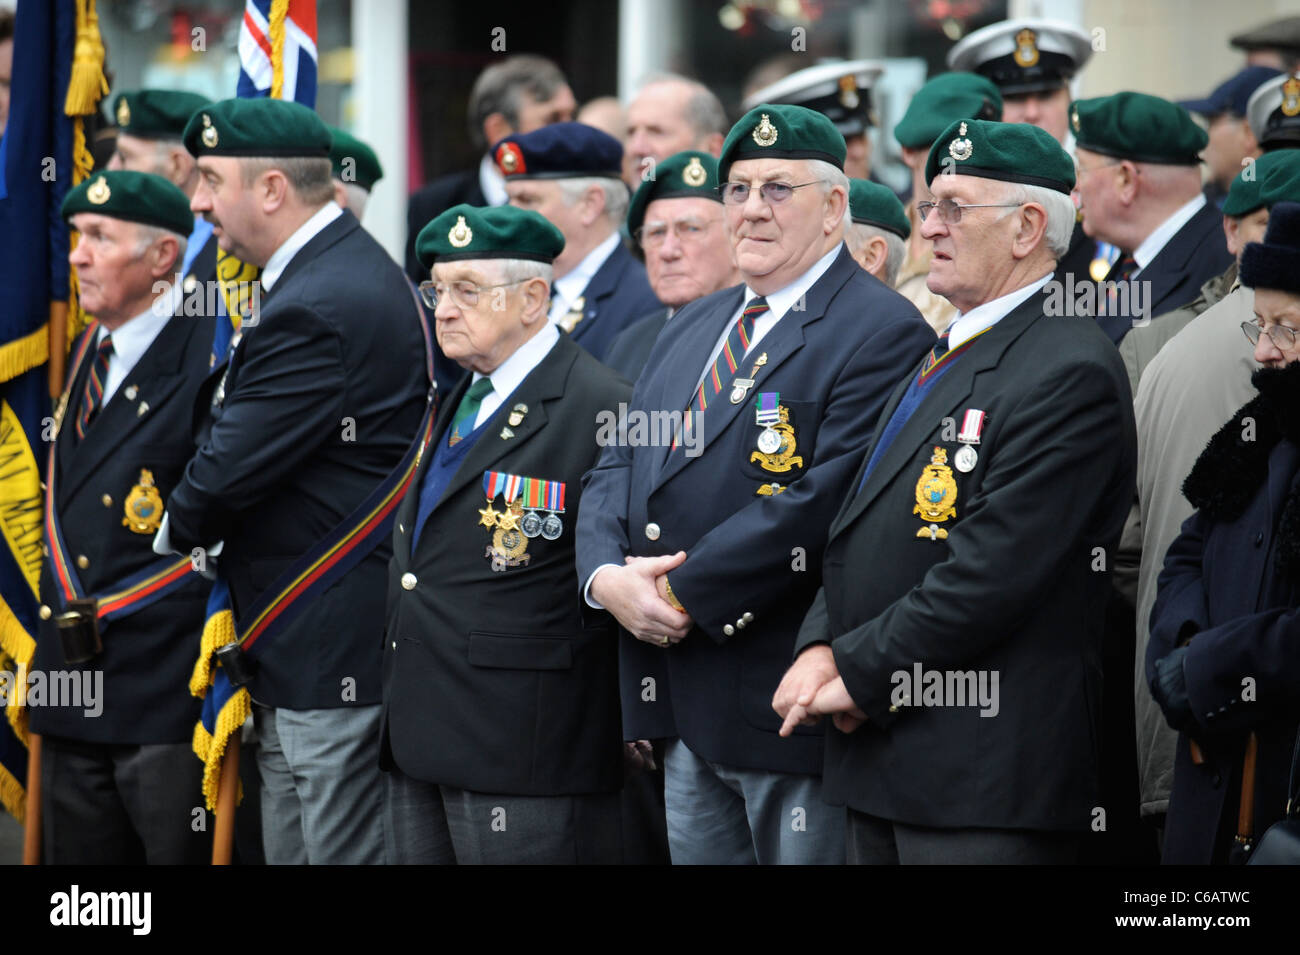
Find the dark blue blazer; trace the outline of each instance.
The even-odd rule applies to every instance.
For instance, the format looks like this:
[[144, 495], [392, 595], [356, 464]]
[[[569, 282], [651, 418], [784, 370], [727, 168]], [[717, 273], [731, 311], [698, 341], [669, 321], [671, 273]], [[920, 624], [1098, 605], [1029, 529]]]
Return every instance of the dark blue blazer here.
[[[596, 468], [585, 478], [577, 557], [580, 585], [602, 564], [622, 564], [625, 555], [650, 556], [687, 551], [687, 561], [668, 575], [675, 593], [697, 624], [683, 641], [666, 651], [676, 732], [699, 757], [742, 768], [817, 774], [821, 767], [821, 727], [800, 730], [794, 738], [781, 740], [770, 700], [790, 660], [797, 630], [819, 584], [826, 531], [851, 482], [880, 411], [894, 385], [933, 343], [934, 335], [910, 303], [859, 268], [843, 246], [828, 270], [806, 294], [802, 311], [791, 309], [750, 351], [740, 369], [757, 383], [740, 403], [732, 404], [726, 387], [704, 418], [703, 446], [694, 458], [666, 446], [606, 447]], [[714, 346], [744, 301], [745, 289], [738, 285], [687, 305], [671, 321], [681, 332], [659, 338], [630, 405], [640, 412], [680, 412], [688, 406]], [[754, 419], [758, 392], [779, 392], [803, 463], [781, 474], [767, 471], [753, 459], [760, 430]], [[625, 736], [639, 717], [631, 715], [658, 705], [644, 700], [640, 683], [624, 682]], [[785, 491], [766, 496], [757, 492], [776, 481]], [[763, 353], [768, 361], [752, 375], [751, 370]]]
[[[1293, 572], [1278, 568], [1278, 551], [1290, 530], [1280, 521], [1288, 496], [1300, 493], [1300, 448], [1284, 438], [1269, 455], [1267, 481], [1257, 489], [1245, 511], [1235, 520], [1215, 521], [1199, 510], [1189, 518], [1167, 552], [1152, 613], [1146, 660], [1147, 684], [1154, 678], [1154, 664], [1190, 637], [1184, 668], [1189, 699], [1197, 725], [1190, 735], [1198, 741], [1205, 762], [1192, 761], [1187, 734], [1180, 734], [1175, 756], [1175, 774], [1166, 826], [1163, 862], [1183, 864], [1224, 862], [1226, 838], [1235, 830], [1240, 799], [1242, 766], [1248, 732], [1255, 731], [1259, 744], [1255, 790], [1255, 836], [1282, 816], [1287, 802], [1286, 784], [1300, 711], [1300, 590]], [[1244, 679], [1254, 680], [1254, 702], [1243, 698]]]
[[620, 242], [591, 279], [582, 293], [584, 301], [583, 318], [572, 330], [572, 339], [599, 360], [604, 360], [606, 353], [619, 333], [650, 312], [663, 307], [649, 285], [644, 266]]
[[[167, 502], [171, 543], [183, 552], [225, 540], [219, 571], [229, 583], [237, 615], [362, 502], [396, 466], [415, 437], [429, 391], [420, 319], [410, 286], [393, 260], [346, 210], [295, 254], [262, 304], [259, 322], [246, 330], [228, 362], [217, 367], [200, 392], [198, 450]], [[279, 637], [259, 644], [250, 692], [260, 704], [302, 710], [379, 702], [385, 574], [392, 545], [385, 540], [355, 568], [321, 595]], [[224, 402], [216, 401], [216, 384], [224, 376]]]
[[615, 338], [607, 352], [604, 363], [618, 372], [627, 380], [634, 383], [639, 377], [660, 334], [665, 328], [671, 309], [661, 306], [651, 313], [626, 328]]

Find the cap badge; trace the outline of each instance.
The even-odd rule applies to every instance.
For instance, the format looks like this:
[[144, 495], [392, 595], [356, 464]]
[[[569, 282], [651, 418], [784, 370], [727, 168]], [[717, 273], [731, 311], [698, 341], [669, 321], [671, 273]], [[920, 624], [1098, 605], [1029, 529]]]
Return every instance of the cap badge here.
[[119, 102], [116, 112], [117, 122], [120, 127], [127, 127], [130, 123], [131, 114], [128, 103], [124, 96]]
[[[961, 161], [969, 160], [973, 152], [973, 144], [969, 138], [955, 138], [950, 143], [948, 149], [950, 155], [954, 160]], [[967, 136], [967, 124], [963, 120], [958, 131], [958, 136], [963, 137]]]
[[856, 75], [850, 74], [840, 77], [838, 82], [840, 103], [846, 109], [856, 109], [860, 102], [857, 89]]
[[761, 114], [761, 120], [752, 133], [752, 140], [761, 147], [770, 147], [777, 141], [778, 131], [771, 123], [768, 114]]
[[205, 112], [202, 116], [202, 120], [204, 127], [200, 137], [203, 144], [209, 148], [214, 148], [217, 146], [219, 137], [216, 128], [212, 126], [210, 118]]
[[1072, 128], [1076, 134], [1080, 131], [1080, 122], [1077, 106], [1073, 108], [1072, 107], [1070, 120]]
[[459, 248], [463, 248], [470, 244], [473, 238], [473, 233], [471, 228], [467, 224], [464, 216], [458, 216], [457, 223], [448, 231], [448, 239], [452, 246]]
[[503, 143], [499, 148], [497, 153], [498, 163], [502, 171], [506, 176], [526, 171], [522, 153], [517, 145], [513, 143]]
[[1019, 67], [1026, 68], [1034, 66], [1038, 63], [1040, 56], [1036, 41], [1036, 33], [1030, 29], [1022, 29], [1016, 36], [1016, 49], [1013, 55], [1014, 60]]
[[707, 180], [707, 172], [700, 161], [699, 157], [692, 157], [682, 173], [682, 178], [686, 185], [695, 188], [703, 186]]
[[111, 192], [104, 176], [102, 174], [87, 190], [86, 196], [89, 202], [96, 205], [101, 205], [107, 202], [111, 196]]
[[1293, 74], [1282, 86], [1282, 93], [1281, 112], [1288, 117], [1293, 117], [1300, 113], [1300, 74]]

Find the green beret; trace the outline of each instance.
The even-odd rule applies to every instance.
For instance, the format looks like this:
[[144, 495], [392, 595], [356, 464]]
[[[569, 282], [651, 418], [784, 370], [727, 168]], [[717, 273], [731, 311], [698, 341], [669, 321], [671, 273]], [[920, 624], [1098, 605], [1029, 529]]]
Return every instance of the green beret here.
[[733, 127], [725, 139], [718, 162], [719, 182], [726, 182], [730, 167], [734, 161], [749, 159], [776, 158], [822, 160], [842, 170], [847, 150], [845, 141], [832, 122], [822, 113], [800, 106], [761, 104], [744, 115]]
[[93, 175], [69, 191], [61, 207], [61, 215], [66, 220], [79, 213], [92, 213], [163, 228], [187, 238], [193, 230], [194, 220], [187, 196], [166, 178], [157, 175], [131, 171], [104, 171]]
[[[383, 177], [383, 170], [376, 154], [368, 145], [343, 130], [333, 127], [328, 127], [332, 138], [330, 156], [333, 177], [344, 182], [353, 182], [369, 192], [377, 181]], [[351, 160], [350, 168], [345, 168], [344, 163]]]
[[1233, 180], [1222, 209], [1224, 215], [1235, 217], [1247, 215], [1263, 207], [1272, 207], [1276, 202], [1285, 201], [1300, 202], [1300, 150], [1284, 149], [1266, 153], [1244, 168]]
[[894, 128], [894, 135], [901, 145], [913, 149], [929, 148], [946, 128], [959, 119], [1001, 120], [1003, 111], [1003, 99], [996, 85], [986, 77], [967, 72], [951, 72], [934, 77], [922, 86], [913, 97], [904, 115]]
[[430, 268], [434, 261], [449, 261], [473, 259], [520, 259], [551, 263], [565, 246], [564, 234], [539, 213], [510, 206], [482, 207], [460, 204], [443, 212], [420, 230], [415, 243], [416, 253], [422, 265]]
[[1069, 194], [1075, 183], [1074, 162], [1051, 134], [1031, 124], [975, 120], [961, 120], [952, 124], [935, 140], [926, 164], [926, 183], [950, 169], [952, 174], [973, 176], [1044, 187]]
[[332, 138], [329, 129], [314, 111], [296, 102], [267, 98], [233, 98], [214, 103], [195, 112], [186, 126], [183, 137], [186, 148], [195, 156], [266, 157], [329, 157]]
[[1168, 100], [1144, 93], [1121, 92], [1113, 95], [1075, 101], [1071, 106], [1070, 123], [1078, 147], [1093, 152], [1131, 161], [1193, 166], [1199, 162], [1198, 153], [1208, 145], [1208, 135], [1195, 121], [1186, 109]]
[[911, 226], [902, 204], [892, 190], [878, 183], [855, 178], [850, 180], [849, 199], [849, 211], [852, 222], [880, 227], [896, 234], [905, 239], [910, 238]]
[[120, 93], [114, 101], [114, 116], [121, 132], [140, 138], [151, 139], [181, 139], [188, 121], [195, 111], [211, 103], [207, 97], [190, 92], [154, 89]]
[[643, 223], [647, 207], [655, 200], [675, 198], [705, 198], [720, 202], [718, 171], [718, 161], [708, 153], [696, 151], [685, 151], [674, 154], [655, 165], [652, 178], [643, 180], [630, 201], [627, 222], [629, 233], [634, 236]]

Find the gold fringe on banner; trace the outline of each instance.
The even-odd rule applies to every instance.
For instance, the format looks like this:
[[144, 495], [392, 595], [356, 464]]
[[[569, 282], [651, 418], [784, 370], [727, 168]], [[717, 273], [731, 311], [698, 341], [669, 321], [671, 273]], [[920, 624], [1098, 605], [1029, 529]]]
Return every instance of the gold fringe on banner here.
[[284, 23], [288, 12], [289, 0], [272, 0], [269, 19], [269, 28], [271, 48], [272, 79], [270, 97], [277, 99], [283, 99], [284, 65], [284, 42], [285, 38]]
[[104, 66], [106, 53], [99, 28], [95, 0], [76, 0], [76, 40], [70, 80], [65, 101], [64, 112], [70, 116], [84, 116], [93, 113], [98, 103], [109, 91], [109, 85], [104, 74]]

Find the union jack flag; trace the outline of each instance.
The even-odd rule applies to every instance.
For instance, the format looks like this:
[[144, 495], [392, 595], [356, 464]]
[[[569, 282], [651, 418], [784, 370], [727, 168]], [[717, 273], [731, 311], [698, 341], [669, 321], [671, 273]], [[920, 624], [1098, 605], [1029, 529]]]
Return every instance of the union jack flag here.
[[241, 69], [236, 92], [239, 97], [264, 97], [272, 95], [273, 75], [273, 54], [271, 20], [273, 6], [287, 6], [284, 25], [283, 54], [283, 87], [278, 98], [295, 101], [311, 108], [315, 107], [317, 85], [316, 6], [314, 0], [246, 0], [238, 44]]

